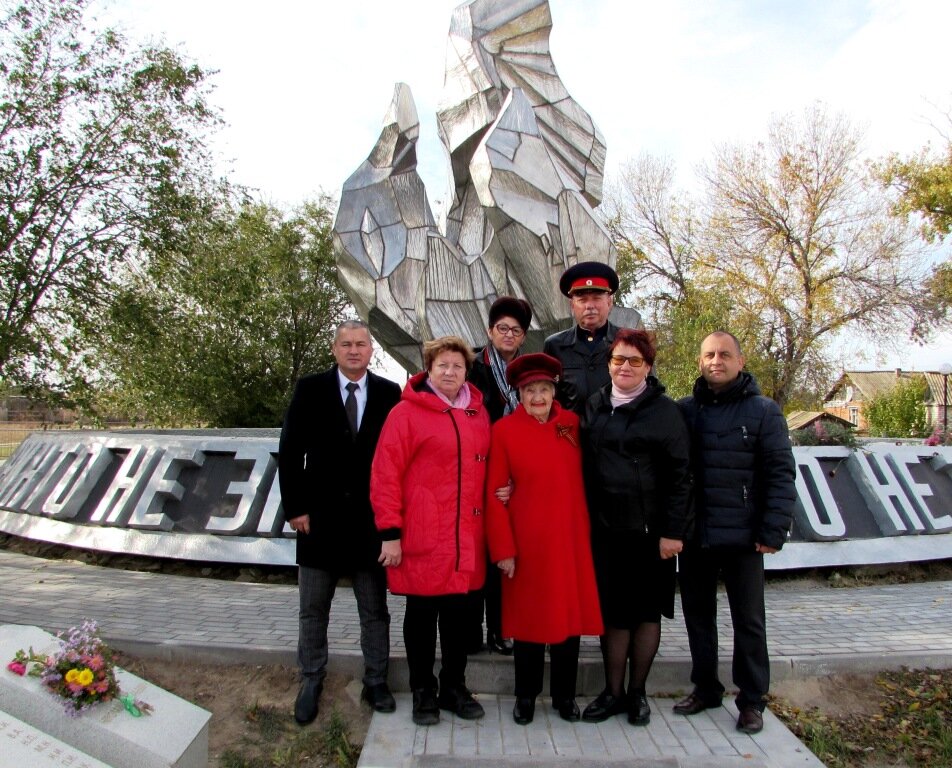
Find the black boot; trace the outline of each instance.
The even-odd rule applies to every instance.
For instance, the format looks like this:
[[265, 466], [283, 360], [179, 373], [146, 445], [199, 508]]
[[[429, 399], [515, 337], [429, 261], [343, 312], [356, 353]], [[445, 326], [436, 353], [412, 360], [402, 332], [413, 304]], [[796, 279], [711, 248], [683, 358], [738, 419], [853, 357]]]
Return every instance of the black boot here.
[[515, 704], [513, 711], [513, 718], [516, 723], [520, 725], [526, 725], [532, 722], [534, 716], [535, 704], [535, 700], [530, 698], [517, 698]]
[[412, 695], [413, 699], [412, 714], [412, 719], [415, 724], [424, 726], [435, 725], [439, 723], [440, 717], [436, 691], [432, 689], [414, 689]]

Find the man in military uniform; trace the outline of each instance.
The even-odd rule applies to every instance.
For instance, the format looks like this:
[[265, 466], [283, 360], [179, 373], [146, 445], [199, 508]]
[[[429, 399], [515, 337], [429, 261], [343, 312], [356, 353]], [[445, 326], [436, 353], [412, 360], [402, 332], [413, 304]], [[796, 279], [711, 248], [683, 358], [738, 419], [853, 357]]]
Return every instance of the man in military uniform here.
[[559, 360], [563, 368], [563, 381], [558, 394], [561, 404], [580, 413], [590, 395], [610, 381], [608, 362], [608, 350], [618, 329], [608, 318], [613, 306], [613, 295], [619, 287], [619, 277], [612, 268], [602, 262], [581, 262], [566, 270], [560, 278], [559, 285], [561, 292], [570, 299], [576, 325], [569, 329], [549, 336], [544, 342], [544, 352]]

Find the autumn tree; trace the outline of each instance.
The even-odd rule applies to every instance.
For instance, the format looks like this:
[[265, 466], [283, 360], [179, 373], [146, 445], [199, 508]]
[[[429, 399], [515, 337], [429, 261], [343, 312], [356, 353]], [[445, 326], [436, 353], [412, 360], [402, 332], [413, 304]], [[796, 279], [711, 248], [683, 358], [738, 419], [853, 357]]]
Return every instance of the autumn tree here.
[[[893, 154], [875, 166], [876, 173], [885, 185], [899, 194], [893, 209], [898, 216], [912, 218], [918, 221], [923, 238], [930, 243], [936, 243], [946, 238], [952, 231], [952, 110], [944, 115], [945, 128], [939, 125], [935, 127], [942, 145], [937, 151], [928, 146], [909, 158]], [[938, 265], [925, 283], [917, 319], [916, 331], [921, 335], [927, 335], [930, 330], [947, 319], [952, 311], [952, 259]]]
[[109, 297], [114, 273], [144, 236], [156, 230], [158, 203], [190, 178], [208, 173], [205, 133], [219, 122], [208, 101], [208, 73], [167, 47], [133, 47], [114, 29], [87, 30], [83, 19], [91, 0], [3, 0], [0, 23], [0, 377], [17, 383], [54, 378], [74, 368], [83, 349], [75, 327]]
[[288, 215], [271, 206], [249, 201], [233, 204], [225, 202], [188, 222], [175, 237], [162, 240], [175, 246], [151, 252], [145, 271], [127, 271], [101, 324], [102, 336], [99, 353], [105, 378], [96, 383], [100, 409], [170, 425], [207, 425], [221, 427], [278, 427], [297, 378], [333, 363], [330, 348], [334, 330], [349, 306], [338, 284], [332, 245], [332, 201], [324, 198]]
[[[815, 106], [798, 119], [787, 115], [774, 121], [765, 140], [752, 145], [723, 145], [716, 148], [712, 160], [700, 169], [701, 203], [688, 207], [672, 186], [673, 174], [643, 161], [620, 180], [628, 198], [606, 212], [621, 254], [633, 259], [632, 273], [636, 276], [635, 302], [647, 302], [663, 325], [678, 315], [656, 310], [689, 295], [687, 288], [719, 306], [727, 298], [728, 306], [717, 314], [739, 338], [764, 391], [783, 405], [798, 391], [819, 389], [832, 372], [825, 352], [834, 335], [847, 329], [894, 329], [911, 323], [916, 291], [921, 282], [915, 235], [905, 223], [889, 215], [890, 201], [866, 170], [861, 158], [861, 136], [843, 117], [833, 116]], [[682, 332], [676, 324], [669, 332], [676, 335]]]

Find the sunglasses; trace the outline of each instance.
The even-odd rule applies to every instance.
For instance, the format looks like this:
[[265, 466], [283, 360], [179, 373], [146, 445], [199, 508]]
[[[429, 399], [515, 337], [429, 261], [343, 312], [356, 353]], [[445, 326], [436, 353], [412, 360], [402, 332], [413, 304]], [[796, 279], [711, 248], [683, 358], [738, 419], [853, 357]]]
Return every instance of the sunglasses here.
[[621, 366], [627, 361], [632, 368], [639, 368], [643, 366], [645, 362], [644, 358], [640, 356], [632, 356], [628, 357], [620, 355], [612, 355], [610, 358], [611, 363], [617, 366]]

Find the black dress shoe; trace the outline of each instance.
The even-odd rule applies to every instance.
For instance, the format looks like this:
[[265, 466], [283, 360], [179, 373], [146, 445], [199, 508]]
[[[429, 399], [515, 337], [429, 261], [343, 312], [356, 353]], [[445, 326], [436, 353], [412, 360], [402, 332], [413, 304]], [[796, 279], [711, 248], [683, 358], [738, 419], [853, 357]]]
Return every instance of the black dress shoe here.
[[625, 696], [614, 696], [606, 689], [601, 692], [596, 699], [591, 702], [585, 709], [582, 715], [582, 721], [597, 723], [603, 722], [613, 716], [626, 711], [627, 707]]
[[673, 710], [675, 713], [683, 715], [693, 715], [710, 708], [717, 708], [721, 706], [721, 698], [706, 700], [696, 690], [689, 695], [674, 705]]
[[580, 718], [580, 710], [574, 698], [568, 698], [559, 700], [553, 699], [552, 703], [553, 707], [558, 713], [561, 719], [570, 722], [577, 722]]
[[295, 705], [294, 716], [297, 723], [301, 725], [306, 725], [314, 720], [317, 716], [319, 708], [319, 699], [322, 689], [322, 684], [316, 680], [309, 678], [305, 678], [302, 682], [297, 697]]
[[473, 720], [481, 718], [485, 715], [484, 709], [464, 685], [459, 685], [447, 690], [441, 690], [438, 699], [439, 708], [452, 712], [459, 718], [467, 720]]
[[514, 650], [513, 641], [499, 636], [492, 633], [487, 633], [487, 646], [490, 652], [506, 656], [512, 655]]
[[650, 722], [650, 718], [651, 710], [645, 692], [641, 691], [639, 692], [633, 692], [629, 697], [628, 722], [633, 725], [641, 726], [646, 725]]
[[760, 732], [763, 728], [763, 718], [761, 712], [753, 708], [745, 708], [740, 710], [737, 723], [737, 730], [749, 734], [755, 734]]
[[415, 724], [423, 726], [435, 725], [439, 723], [440, 718], [439, 707], [437, 700], [436, 692], [431, 689], [415, 689], [412, 693], [413, 704], [412, 707], [412, 719]]
[[394, 712], [396, 708], [396, 702], [386, 682], [370, 686], [365, 685], [362, 691], [361, 698], [369, 703], [372, 708], [378, 712], [387, 713]]
[[515, 722], [520, 725], [527, 725], [533, 721], [535, 708], [535, 700], [528, 698], [517, 698], [513, 710], [513, 718]]

